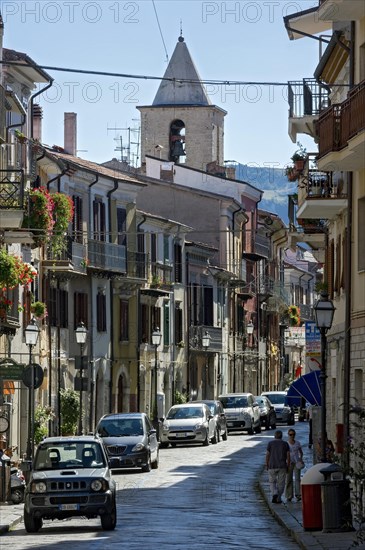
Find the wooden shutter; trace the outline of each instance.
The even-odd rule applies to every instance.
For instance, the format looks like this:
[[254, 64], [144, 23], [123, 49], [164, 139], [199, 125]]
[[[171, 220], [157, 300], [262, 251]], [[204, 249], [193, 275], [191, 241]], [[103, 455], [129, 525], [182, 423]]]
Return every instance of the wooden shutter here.
[[327, 251], [326, 268], [327, 266], [326, 277], [328, 288], [328, 292], [330, 297], [333, 298], [334, 288], [334, 240], [331, 240]]
[[346, 289], [347, 284], [346, 279], [346, 268], [348, 259], [347, 252], [346, 241], [347, 243], [347, 230], [346, 228], [342, 237], [342, 262], [341, 279], [340, 286], [342, 289]]
[[174, 245], [174, 276], [175, 282], [177, 282], [181, 283], [182, 281], [182, 248], [180, 244], [176, 243]]

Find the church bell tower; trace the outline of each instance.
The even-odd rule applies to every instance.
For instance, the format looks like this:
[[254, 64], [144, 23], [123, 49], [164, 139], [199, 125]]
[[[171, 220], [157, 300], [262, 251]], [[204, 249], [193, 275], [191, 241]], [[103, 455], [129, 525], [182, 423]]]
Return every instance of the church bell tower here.
[[227, 112], [212, 104], [195, 66], [183, 37], [180, 36], [152, 105], [137, 107], [141, 114], [141, 157], [143, 162], [146, 155], [158, 156], [167, 161], [172, 161], [177, 164], [184, 164], [189, 167], [205, 171], [208, 164], [215, 162], [219, 165], [223, 165], [224, 157], [224, 118]]

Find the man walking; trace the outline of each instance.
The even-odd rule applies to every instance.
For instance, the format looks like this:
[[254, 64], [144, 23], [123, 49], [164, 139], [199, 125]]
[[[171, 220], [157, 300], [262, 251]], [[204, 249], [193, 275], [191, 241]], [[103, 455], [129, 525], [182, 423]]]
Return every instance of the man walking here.
[[281, 497], [284, 491], [286, 476], [287, 471], [290, 465], [290, 451], [288, 443], [282, 440], [283, 435], [281, 430], [276, 430], [274, 436], [274, 440], [272, 440], [268, 443], [266, 455], [266, 469], [268, 470], [268, 474], [273, 503], [282, 503]]

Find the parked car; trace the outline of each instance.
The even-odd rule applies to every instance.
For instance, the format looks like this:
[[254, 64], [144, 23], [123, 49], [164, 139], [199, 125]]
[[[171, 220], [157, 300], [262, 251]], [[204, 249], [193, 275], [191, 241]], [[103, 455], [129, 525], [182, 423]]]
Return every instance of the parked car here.
[[101, 418], [96, 428], [96, 432], [102, 439], [109, 458], [115, 459], [113, 469], [123, 469], [140, 468], [145, 472], [149, 472], [152, 468], [157, 470], [159, 463], [159, 444], [156, 430], [152, 425], [150, 420], [145, 413], [117, 413], [115, 414], [107, 414]]
[[166, 417], [163, 422], [160, 439], [161, 443], [161, 447], [167, 447], [170, 443], [173, 447], [178, 443], [201, 443], [206, 446], [210, 443], [216, 435], [215, 430], [215, 424], [213, 420], [213, 416], [208, 406], [204, 403], [191, 402], [172, 406], [168, 412]]
[[287, 392], [283, 391], [269, 391], [267, 392], [263, 392], [261, 395], [268, 397], [275, 409], [277, 422], [284, 423], [290, 425], [295, 425], [295, 416], [294, 409], [286, 404], [286, 400]]
[[261, 431], [260, 411], [259, 406], [252, 393], [229, 393], [231, 394], [222, 395], [218, 397], [222, 404], [227, 418], [227, 424], [228, 432], [235, 431], [248, 431], [249, 434], [260, 433]]
[[261, 425], [267, 429], [276, 429], [276, 413], [274, 407], [267, 396], [256, 396], [255, 399], [258, 404], [260, 409], [260, 413]]
[[40, 531], [44, 519], [57, 519], [61, 520], [75, 516], [85, 517], [89, 519], [100, 516], [102, 528], [106, 530], [114, 530], [117, 521], [116, 498], [116, 484], [112, 477], [109, 462], [102, 441], [94, 436], [79, 436], [77, 437], [56, 437], [44, 439], [38, 446], [30, 473], [29, 481], [26, 487], [24, 510], [24, 523], [27, 532], [34, 533]]
[[212, 439], [212, 443], [219, 443], [220, 439], [227, 440], [228, 434], [227, 424], [227, 420], [222, 403], [217, 400], [202, 400], [200, 401], [194, 401], [194, 403], [205, 403], [209, 407], [210, 411], [213, 416], [212, 422], [214, 423], [214, 428], [215, 434]]

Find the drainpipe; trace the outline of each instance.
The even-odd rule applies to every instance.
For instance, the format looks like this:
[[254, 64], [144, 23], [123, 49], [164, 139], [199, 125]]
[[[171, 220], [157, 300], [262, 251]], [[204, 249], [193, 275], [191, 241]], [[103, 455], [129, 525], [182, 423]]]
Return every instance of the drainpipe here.
[[[344, 370], [344, 438], [345, 442], [350, 434], [350, 387], [351, 353], [351, 316], [352, 302], [351, 298], [352, 286], [351, 270], [352, 258], [352, 237], [353, 215], [353, 172], [348, 172], [348, 191], [347, 218], [347, 233], [346, 237], [347, 259], [347, 263], [345, 267], [346, 294], [345, 317], [345, 327]], [[355, 31], [355, 22], [351, 21], [351, 40], [350, 63], [350, 90], [354, 85], [354, 53]], [[346, 468], [349, 464], [350, 456], [349, 449], [345, 445], [344, 462]]]
[[[237, 295], [234, 289], [231, 293], [233, 293], [234, 298], [233, 319], [233, 376], [233, 392], [237, 391], [236, 390], [236, 333], [237, 325], [236, 327], [237, 304]], [[235, 263], [235, 239], [234, 241], [235, 233], [235, 219], [236, 215], [240, 212], [245, 212], [245, 209], [243, 207], [239, 207], [237, 210], [233, 211], [232, 216], [232, 254], [233, 266]], [[248, 223], [249, 219], [246, 215], [246, 219], [245, 223]]]
[[[137, 408], [140, 412], [141, 399], [140, 374], [140, 368], [141, 364], [140, 362], [141, 358], [140, 349], [140, 344], [142, 336], [142, 330], [140, 310], [140, 287], [137, 290], [137, 340], [136, 347], [137, 369]], [[137, 243], [138, 241], [138, 237], [140, 228], [146, 221], [147, 217], [143, 215], [142, 221], [138, 224], [136, 229], [137, 237]]]
[[34, 101], [36, 97], [40, 95], [48, 89], [53, 85], [54, 80], [52, 77], [49, 83], [49, 84], [31, 96], [30, 101], [30, 107], [31, 105], [30, 114], [30, 137], [33, 138], [33, 132], [34, 124], [33, 120], [34, 110]]
[[[111, 280], [110, 282], [109, 290], [110, 294], [110, 327], [111, 355], [109, 364], [110, 366], [109, 396], [109, 412], [111, 413], [113, 408], [112, 399], [113, 386], [114, 356], [114, 324], [113, 319], [114, 313], [113, 290], [113, 284]], [[109, 228], [109, 242], [111, 242], [112, 227], [111, 218], [112, 211], [111, 206], [111, 195], [117, 190], [119, 185], [117, 180], [115, 179], [113, 188], [107, 192], [108, 206]]]

